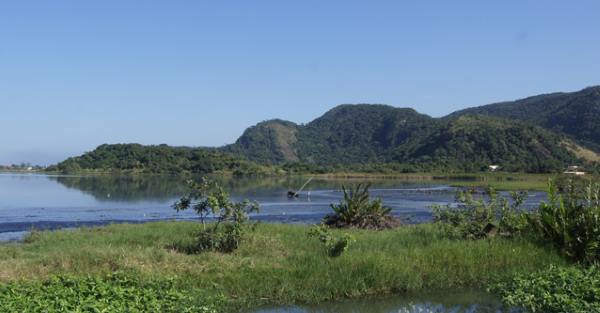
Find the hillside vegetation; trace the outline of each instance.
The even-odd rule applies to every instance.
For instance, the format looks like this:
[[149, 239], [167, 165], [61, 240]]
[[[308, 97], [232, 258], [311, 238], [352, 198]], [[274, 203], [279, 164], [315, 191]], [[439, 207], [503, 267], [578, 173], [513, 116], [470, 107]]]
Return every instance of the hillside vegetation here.
[[454, 113], [450, 116], [457, 116], [467, 114], [477, 114], [521, 120], [555, 131], [566, 134], [583, 144], [591, 147], [596, 150], [600, 149], [600, 103], [600, 86], [586, 88], [578, 92], [564, 93], [555, 93], [536, 96], [514, 101], [497, 103], [463, 110]]
[[[410, 171], [479, 171], [485, 169], [491, 164], [498, 164], [506, 171], [541, 172], [559, 172], [568, 165], [597, 160], [597, 153], [583, 147], [561, 134], [524, 122], [486, 116], [466, 115], [443, 119], [435, 119], [412, 110], [380, 105], [343, 105], [335, 108], [319, 118], [303, 126], [281, 121], [270, 121], [251, 128], [234, 144], [225, 148], [260, 163], [303, 163], [327, 167], [342, 164], [352, 167], [358, 164], [404, 164], [403, 169]], [[293, 127], [294, 136], [286, 136], [283, 132], [284, 126]], [[283, 139], [290, 139], [284, 144], [268, 144]], [[285, 146], [288, 153], [281, 151], [280, 146]], [[286, 153], [294, 158], [285, 158]], [[280, 124], [276, 129], [273, 124]]]
[[171, 147], [166, 145], [148, 146], [137, 144], [119, 144], [109, 145], [105, 144], [98, 147], [94, 150], [79, 156], [70, 158], [54, 166], [48, 168], [48, 171], [59, 171], [65, 173], [94, 172], [112, 172], [178, 174], [185, 173], [201, 173], [205, 174], [216, 173], [250, 174], [263, 173], [266, 168], [232, 155], [211, 149], [203, 148]]

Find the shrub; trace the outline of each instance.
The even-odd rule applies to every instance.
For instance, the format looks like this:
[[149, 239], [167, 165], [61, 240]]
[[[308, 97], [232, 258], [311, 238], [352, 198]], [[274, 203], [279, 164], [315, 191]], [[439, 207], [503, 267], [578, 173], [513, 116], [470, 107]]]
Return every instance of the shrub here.
[[400, 225], [399, 220], [391, 215], [391, 208], [384, 206], [381, 199], [370, 200], [369, 185], [359, 184], [349, 190], [342, 186], [343, 196], [343, 200], [338, 204], [330, 204], [333, 212], [325, 217], [323, 223], [329, 226], [341, 228], [344, 227], [352, 227], [370, 229], [384, 229], [396, 227]]
[[581, 313], [600, 312], [600, 269], [597, 265], [587, 269], [576, 267], [562, 268], [553, 266], [546, 270], [516, 277], [512, 281], [494, 286], [491, 290], [500, 293], [503, 300], [507, 305], [521, 307], [532, 313], [540, 312], [551, 313], [565, 312], [574, 313]]
[[456, 197], [457, 205], [451, 204], [433, 207], [434, 222], [442, 226], [442, 228], [449, 237], [472, 239], [479, 239], [496, 235], [509, 236], [513, 236], [519, 234], [526, 228], [527, 224], [526, 214], [522, 211], [521, 207], [527, 194], [524, 192], [510, 192], [510, 199], [499, 195], [495, 190], [490, 188], [481, 197], [475, 198], [472, 191], [458, 191]]
[[583, 187], [577, 186], [570, 181], [564, 186], [557, 187], [551, 180], [548, 190], [548, 202], [540, 205], [537, 211], [529, 216], [528, 221], [540, 241], [549, 242], [563, 254], [571, 260], [588, 264], [600, 261], [600, 184], [590, 183]]
[[315, 237], [325, 246], [327, 253], [328, 257], [338, 257], [356, 240], [349, 234], [345, 233], [338, 236], [333, 235], [325, 225], [319, 225], [321, 226], [316, 226], [309, 231], [308, 236], [311, 237]]
[[58, 276], [44, 281], [24, 281], [0, 284], [0, 307], [2, 312], [12, 313], [31, 312], [45, 312], [49, 313], [60, 312], [154, 312], [177, 313], [181, 312], [208, 313], [216, 313], [224, 303], [224, 297], [213, 297], [205, 296], [201, 290], [180, 290], [174, 283], [174, 279], [142, 281], [135, 275], [128, 275], [124, 273], [115, 273], [96, 277], [89, 276], [85, 277]]
[[[185, 210], [191, 208], [199, 214], [202, 225], [202, 230], [198, 233], [196, 242], [190, 245], [176, 247], [188, 253], [196, 253], [204, 251], [215, 251], [227, 253], [236, 250], [247, 232], [253, 229], [256, 224], [250, 223], [249, 214], [258, 211], [259, 207], [258, 203], [245, 200], [241, 202], [232, 202], [227, 192], [217, 183], [203, 178], [199, 184], [193, 181], [189, 181], [189, 192], [172, 206], [178, 211]], [[211, 216], [215, 217], [215, 222], [207, 226], [206, 219]]]

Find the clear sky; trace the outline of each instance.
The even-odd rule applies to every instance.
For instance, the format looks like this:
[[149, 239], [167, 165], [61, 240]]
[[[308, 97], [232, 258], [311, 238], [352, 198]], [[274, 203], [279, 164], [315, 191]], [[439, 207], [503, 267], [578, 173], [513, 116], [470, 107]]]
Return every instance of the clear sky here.
[[555, 91], [573, 91], [600, 84], [600, 1], [459, 1], [379, 1], [375, 0], [259, 1], [150, 1], [107, 0], [99, 1], [19, 1], [0, 1], [0, 164], [25, 161], [40, 164], [48, 164], [92, 149], [99, 144], [127, 142], [199, 146], [215, 146], [233, 142], [246, 127], [271, 118], [281, 118], [304, 124], [336, 105], [344, 103], [384, 103], [399, 107], [412, 107], [423, 113], [438, 117], [461, 108]]

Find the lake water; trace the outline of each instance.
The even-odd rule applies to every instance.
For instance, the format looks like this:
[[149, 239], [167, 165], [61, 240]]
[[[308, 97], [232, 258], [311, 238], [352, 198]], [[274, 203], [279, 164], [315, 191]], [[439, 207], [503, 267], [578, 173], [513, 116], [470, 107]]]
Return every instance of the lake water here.
[[[110, 176], [89, 177], [30, 174], [0, 173], [0, 240], [16, 240], [32, 229], [53, 229], [121, 222], [135, 223], [156, 220], [174, 219], [183, 220], [196, 218], [193, 212], [177, 212], [170, 207], [178, 197], [186, 191], [185, 178], [165, 176], [116, 177]], [[234, 199], [258, 200], [261, 205], [261, 212], [252, 217], [268, 222], [301, 223], [316, 223], [331, 210], [329, 205], [341, 199], [340, 185], [345, 184], [355, 184], [366, 180], [313, 180], [297, 199], [287, 199], [287, 190], [299, 188], [307, 179], [299, 177], [291, 178], [279, 178], [241, 179], [220, 179]], [[453, 202], [456, 190], [443, 181], [410, 181], [399, 179], [370, 180], [372, 196], [382, 198], [385, 204], [393, 209], [393, 214], [410, 223], [425, 222], [431, 220], [431, 205]], [[526, 205], [534, 206], [546, 197], [543, 193], [530, 193]]]

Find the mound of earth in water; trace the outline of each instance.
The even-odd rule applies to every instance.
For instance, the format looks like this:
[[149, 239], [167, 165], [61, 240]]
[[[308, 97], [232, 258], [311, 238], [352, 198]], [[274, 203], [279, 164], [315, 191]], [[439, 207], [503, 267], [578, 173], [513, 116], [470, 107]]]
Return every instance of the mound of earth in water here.
[[342, 219], [339, 215], [335, 214], [330, 214], [325, 216], [323, 220], [323, 224], [333, 228], [354, 228], [376, 230], [392, 229], [401, 226], [402, 222], [397, 217], [386, 215], [387, 216], [371, 215], [367, 215], [359, 219], [354, 221], [348, 222]]

